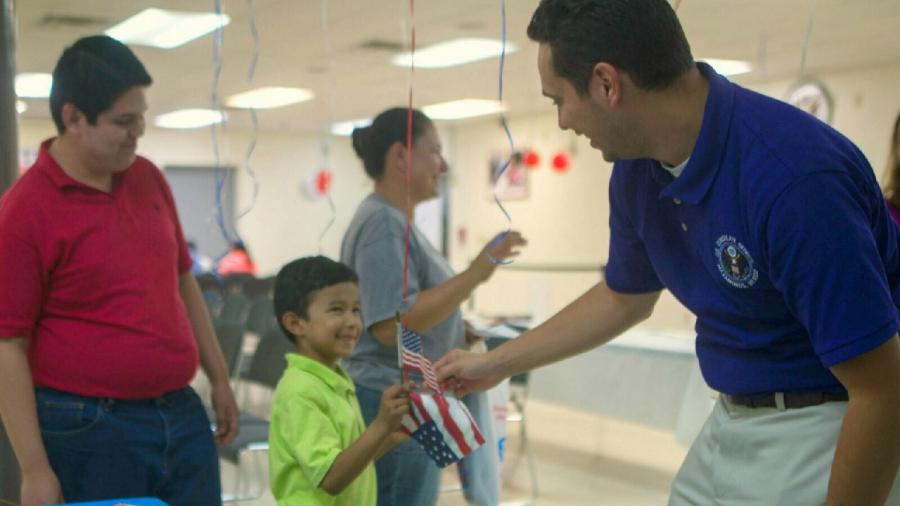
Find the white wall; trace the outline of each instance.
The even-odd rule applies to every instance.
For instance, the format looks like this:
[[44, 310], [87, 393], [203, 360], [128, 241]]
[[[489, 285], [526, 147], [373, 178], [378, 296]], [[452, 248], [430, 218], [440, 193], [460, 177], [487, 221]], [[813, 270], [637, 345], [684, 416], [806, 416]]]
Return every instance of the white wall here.
[[[611, 166], [584, 142], [557, 129], [555, 113], [548, 102], [546, 115], [511, 118], [510, 125], [517, 147], [534, 149], [543, 157], [541, 167], [530, 174], [528, 199], [505, 202], [515, 228], [523, 232], [531, 242], [515, 265], [588, 266], [606, 263], [608, 239], [608, 182]], [[237, 226], [257, 259], [262, 273], [275, 273], [281, 264], [295, 257], [318, 252], [318, 237], [332, 214], [324, 200], [312, 202], [301, 195], [300, 186], [304, 175], [320, 167], [320, 138], [264, 130], [251, 161], [260, 183], [258, 200], [253, 209]], [[505, 219], [489, 197], [488, 162], [494, 152], [507, 153], [507, 141], [495, 118], [487, 120], [440, 126], [450, 164], [450, 258], [455, 267], [463, 269], [492, 236], [507, 226]], [[859, 145], [880, 176], [886, 160], [890, 131], [900, 106], [900, 94], [896, 92], [900, 76], [900, 63], [816, 76], [831, 90], [835, 104], [834, 126]], [[599, 280], [598, 273], [530, 273], [502, 269], [489, 283], [476, 290], [473, 308], [481, 312], [549, 316]], [[337, 206], [336, 221], [322, 243], [325, 255], [337, 256], [340, 239], [360, 199], [372, 189], [346, 138], [331, 138], [331, 162], [334, 175], [333, 197]], [[138, 150], [159, 165], [212, 165], [213, 157], [209, 131], [170, 131], [150, 128]], [[238, 209], [247, 207], [252, 190], [249, 177], [241, 170], [249, 133], [229, 130], [220, 136], [221, 163], [239, 167], [237, 179]], [[691, 329], [694, 318], [669, 296], [663, 298], [654, 317], [643, 325], [655, 329]], [[35, 149], [40, 140], [55, 133], [50, 122], [25, 120], [20, 127], [20, 146]], [[548, 166], [553, 153], [563, 150], [572, 154], [572, 167], [566, 175], [555, 174]], [[785, 81], [751, 87], [781, 99], [792, 82]]]

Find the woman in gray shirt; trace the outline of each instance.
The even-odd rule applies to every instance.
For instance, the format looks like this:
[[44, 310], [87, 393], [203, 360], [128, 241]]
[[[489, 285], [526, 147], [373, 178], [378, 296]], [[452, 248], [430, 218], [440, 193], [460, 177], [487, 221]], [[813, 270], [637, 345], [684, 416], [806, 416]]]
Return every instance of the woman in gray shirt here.
[[[378, 115], [370, 126], [353, 130], [353, 146], [375, 184], [374, 192], [362, 201], [343, 239], [340, 259], [358, 273], [364, 331], [345, 367], [354, 380], [364, 418], [369, 424], [377, 414], [381, 393], [387, 386], [400, 382], [395, 335], [394, 315], [399, 312], [406, 327], [422, 335], [425, 354], [435, 362], [451, 349], [467, 347], [467, 334], [459, 306], [477, 286], [490, 278], [496, 268], [496, 262], [512, 257], [525, 242], [518, 232], [511, 232], [487, 245], [466, 271], [455, 274], [447, 262], [415, 225], [411, 224], [407, 273], [407, 297], [404, 303], [403, 273], [406, 245], [407, 201], [413, 213], [416, 205], [439, 195], [440, 181], [449, 168], [441, 153], [441, 142], [430, 119], [418, 110], [413, 110], [411, 168], [407, 164], [406, 145], [408, 109], [395, 107]], [[411, 440], [396, 447], [376, 462], [379, 506], [432, 505], [436, 503], [440, 484], [440, 471], [416, 442]], [[463, 462], [466, 499], [480, 506], [492, 506], [498, 503], [499, 485], [496, 448], [486, 445], [468, 456]], [[464, 400], [481, 428], [490, 430], [491, 419], [484, 393], [467, 396]]]

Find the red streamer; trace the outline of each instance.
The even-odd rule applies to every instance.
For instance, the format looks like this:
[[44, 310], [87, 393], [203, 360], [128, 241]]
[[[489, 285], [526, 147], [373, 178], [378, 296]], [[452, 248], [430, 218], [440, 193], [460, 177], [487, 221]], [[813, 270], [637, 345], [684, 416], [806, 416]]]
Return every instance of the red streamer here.
[[403, 302], [405, 307], [408, 299], [409, 287], [409, 281], [408, 277], [411, 239], [411, 218], [412, 214], [411, 193], [412, 149], [413, 92], [414, 61], [415, 49], [415, 21], [414, 0], [409, 0], [409, 11], [411, 23], [411, 44], [410, 67], [410, 78], [407, 120], [406, 143], [406, 171], [405, 175], [406, 189], [406, 229], [404, 255], [403, 270]]

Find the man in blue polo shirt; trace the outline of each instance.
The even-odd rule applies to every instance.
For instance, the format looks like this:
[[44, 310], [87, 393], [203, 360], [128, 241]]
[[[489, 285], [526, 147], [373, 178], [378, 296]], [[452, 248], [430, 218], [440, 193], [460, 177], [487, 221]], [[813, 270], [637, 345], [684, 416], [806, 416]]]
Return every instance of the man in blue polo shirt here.
[[670, 505], [723, 505], [900, 504], [900, 348], [898, 310], [900, 299], [900, 256], [897, 231], [888, 214], [871, 168], [858, 148], [839, 133], [800, 110], [732, 84], [704, 63], [695, 63], [677, 17], [665, 0], [542, 0], [527, 31], [540, 44], [538, 65], [544, 94], [558, 107], [559, 127], [586, 136], [614, 167], [610, 185], [610, 248], [606, 279], [544, 324], [483, 356], [453, 352], [438, 363], [439, 378], [447, 378], [462, 392], [485, 388], [502, 378], [565, 358], [609, 341], [650, 314], [662, 289], [668, 289], [697, 316], [697, 352], [705, 381], [722, 395], [673, 483]]

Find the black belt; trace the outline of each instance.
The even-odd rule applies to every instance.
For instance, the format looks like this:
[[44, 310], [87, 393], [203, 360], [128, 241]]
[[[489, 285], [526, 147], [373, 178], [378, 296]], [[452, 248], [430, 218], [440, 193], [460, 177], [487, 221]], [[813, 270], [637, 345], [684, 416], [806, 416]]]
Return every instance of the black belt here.
[[731, 403], [752, 408], [768, 408], [791, 409], [803, 408], [820, 405], [827, 402], [846, 402], [849, 398], [848, 393], [844, 392], [780, 392], [755, 396], [736, 396], [723, 394], [727, 401]]

